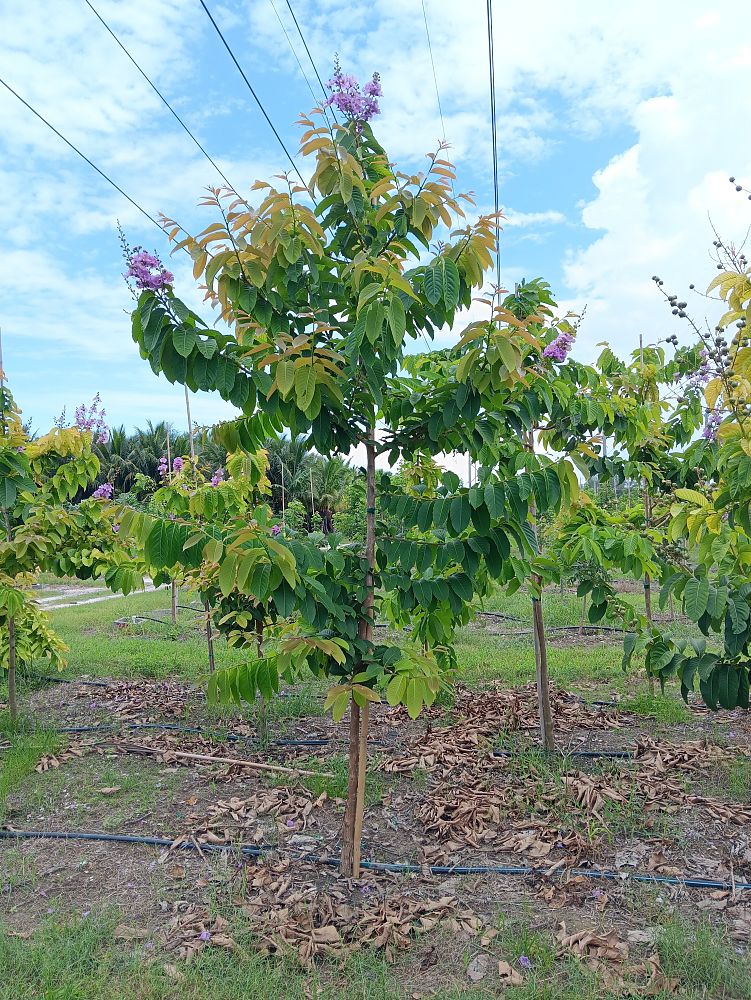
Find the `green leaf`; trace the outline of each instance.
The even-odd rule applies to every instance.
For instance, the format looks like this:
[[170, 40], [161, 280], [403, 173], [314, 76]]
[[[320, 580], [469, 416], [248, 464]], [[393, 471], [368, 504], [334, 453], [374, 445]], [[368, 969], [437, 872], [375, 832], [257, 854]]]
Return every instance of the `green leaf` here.
[[437, 305], [442, 298], [444, 293], [443, 276], [443, 271], [433, 266], [429, 266], [425, 272], [423, 282], [423, 287], [425, 295], [431, 305]]
[[304, 411], [309, 407], [313, 399], [316, 387], [316, 382], [315, 371], [311, 365], [304, 365], [296, 369], [294, 377], [294, 383], [297, 406]]
[[12, 508], [16, 502], [17, 494], [17, 490], [15, 482], [9, 477], [0, 478], [0, 507], [7, 510]]
[[709, 583], [707, 579], [698, 579], [692, 576], [687, 582], [684, 591], [684, 605], [687, 616], [694, 622], [698, 622], [706, 610], [709, 596]]
[[197, 336], [194, 327], [188, 325], [183, 323], [173, 329], [172, 338], [173, 346], [179, 355], [186, 358], [190, 355], [197, 342]]
[[295, 369], [294, 362], [289, 359], [283, 359], [276, 363], [275, 375], [278, 388], [283, 397], [287, 398], [293, 389], [295, 381]]
[[438, 259], [442, 261], [444, 271], [443, 280], [443, 298], [446, 308], [450, 310], [455, 309], [459, 302], [460, 286], [460, 277], [458, 269], [454, 261], [448, 257], [444, 256]]

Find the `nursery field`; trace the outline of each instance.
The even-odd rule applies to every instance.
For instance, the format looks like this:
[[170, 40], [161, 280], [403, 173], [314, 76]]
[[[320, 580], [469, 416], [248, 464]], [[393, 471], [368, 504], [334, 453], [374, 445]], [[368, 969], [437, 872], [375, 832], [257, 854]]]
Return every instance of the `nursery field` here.
[[[344, 879], [337, 871], [347, 778], [347, 716], [337, 725], [324, 710], [325, 680], [282, 689], [265, 710], [206, 704], [206, 643], [198, 616], [183, 599], [176, 627], [168, 619], [166, 590], [108, 600], [92, 600], [106, 593], [49, 578], [38, 592], [70, 651], [67, 669], [46, 680], [40, 663], [19, 678], [20, 721], [15, 730], [4, 716], [0, 735], [0, 998], [90, 1000], [102, 997], [272, 998], [550, 998], [681, 997], [738, 1000], [750, 997], [751, 894], [739, 886], [751, 884], [751, 721], [746, 710], [710, 712], [698, 699], [685, 707], [675, 686], [650, 696], [643, 674], [621, 672], [622, 634], [604, 619], [599, 630], [580, 630], [581, 602], [572, 591], [546, 590], [544, 600], [557, 754], [540, 752], [530, 606], [524, 596], [487, 598], [477, 619], [457, 634], [457, 681], [413, 722], [402, 707], [372, 705], [360, 880]], [[688, 621], [659, 611], [665, 633], [682, 637], [696, 632]], [[239, 663], [243, 656], [216, 640], [217, 667]]]

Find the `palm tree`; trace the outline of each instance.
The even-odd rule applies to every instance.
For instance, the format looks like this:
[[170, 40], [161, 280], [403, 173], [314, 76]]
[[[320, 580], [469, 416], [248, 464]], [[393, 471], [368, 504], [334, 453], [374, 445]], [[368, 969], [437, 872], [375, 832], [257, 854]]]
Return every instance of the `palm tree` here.
[[[269, 463], [268, 476], [271, 485], [272, 497], [272, 506], [277, 512], [295, 500], [301, 501], [309, 512], [311, 510], [310, 471], [314, 463], [314, 454], [308, 451], [304, 437], [298, 436], [291, 438], [284, 437], [267, 440], [265, 447], [267, 451]], [[282, 489], [284, 494], [284, 503], [282, 503]]]
[[137, 474], [143, 471], [137, 459], [133, 445], [133, 438], [127, 434], [123, 425], [111, 428], [106, 442], [96, 444], [93, 450], [99, 459], [101, 468], [97, 483], [109, 482], [113, 484], [118, 491], [125, 491], [131, 488]]
[[341, 509], [348, 485], [354, 474], [353, 470], [346, 461], [339, 457], [323, 458], [316, 456], [317, 460], [313, 468], [313, 478], [315, 502], [316, 507], [321, 517], [321, 530], [325, 533], [331, 533], [334, 529], [334, 514]]

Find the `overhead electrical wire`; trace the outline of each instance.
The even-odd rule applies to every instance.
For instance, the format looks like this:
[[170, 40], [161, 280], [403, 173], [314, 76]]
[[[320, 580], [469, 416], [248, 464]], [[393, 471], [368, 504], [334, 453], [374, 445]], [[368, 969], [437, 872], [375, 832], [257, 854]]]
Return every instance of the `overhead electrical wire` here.
[[283, 150], [293, 169], [307, 190], [308, 186], [288, 149], [268, 114], [264, 106], [241, 66], [234, 53], [204, 0], [200, 0], [201, 5], [250, 92], [263, 116]]
[[163, 226], [129, 195], [113, 180], [68, 139], [38, 111], [9, 85], [4, 79], [0, 78], [0, 83], [24, 105], [68, 146], [117, 191], [134, 207], [164, 234]]
[[222, 178], [230, 189], [236, 190], [222, 170], [165, 97], [146, 73], [118, 36], [89, 0], [84, 1], [135, 67], [201, 152]]
[[500, 227], [499, 214], [500, 210], [497, 141], [496, 110], [493, 22], [492, 0], [486, 0], [487, 31], [488, 45], [489, 75], [493, 171], [494, 207], [496, 218], [496, 283], [500, 288], [501, 276]]
[[421, 0], [426, 35], [429, 54], [432, 70], [439, 114], [443, 133], [442, 138], [445, 143], [446, 139], [446, 131], [436, 71], [429, 28], [425, 0]]
[[306, 83], [314, 102], [318, 100], [312, 85], [299, 57], [288, 31], [273, 0], [268, 0], [271, 6], [286, 38], [292, 53], [297, 63], [299, 69]]
[[[292, 6], [290, 0], [286, 0], [286, 4], [289, 10], [296, 27], [299, 35], [314, 71], [325, 99], [329, 95], [318, 71], [317, 67], [302, 31]], [[330, 109], [336, 121], [336, 115], [334, 109]]]

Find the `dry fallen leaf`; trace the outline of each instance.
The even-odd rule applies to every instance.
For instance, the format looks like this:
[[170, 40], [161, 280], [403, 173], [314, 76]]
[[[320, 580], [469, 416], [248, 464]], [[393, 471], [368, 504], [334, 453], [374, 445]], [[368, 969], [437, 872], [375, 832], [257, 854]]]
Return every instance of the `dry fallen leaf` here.
[[498, 974], [502, 982], [506, 985], [518, 986], [522, 984], [524, 980], [520, 972], [512, 967], [508, 962], [501, 960], [498, 963]]
[[141, 928], [136, 928], [128, 926], [124, 924], [119, 924], [114, 931], [114, 937], [119, 940], [130, 941], [142, 940], [148, 937], [148, 930]]
[[477, 954], [470, 962], [467, 968], [466, 973], [471, 982], [475, 983], [480, 981], [486, 976], [489, 969], [490, 960], [488, 956], [484, 954]]
[[117, 793], [121, 790], [121, 786], [106, 786], [95, 789], [99, 794], [106, 795], [112, 795]]

